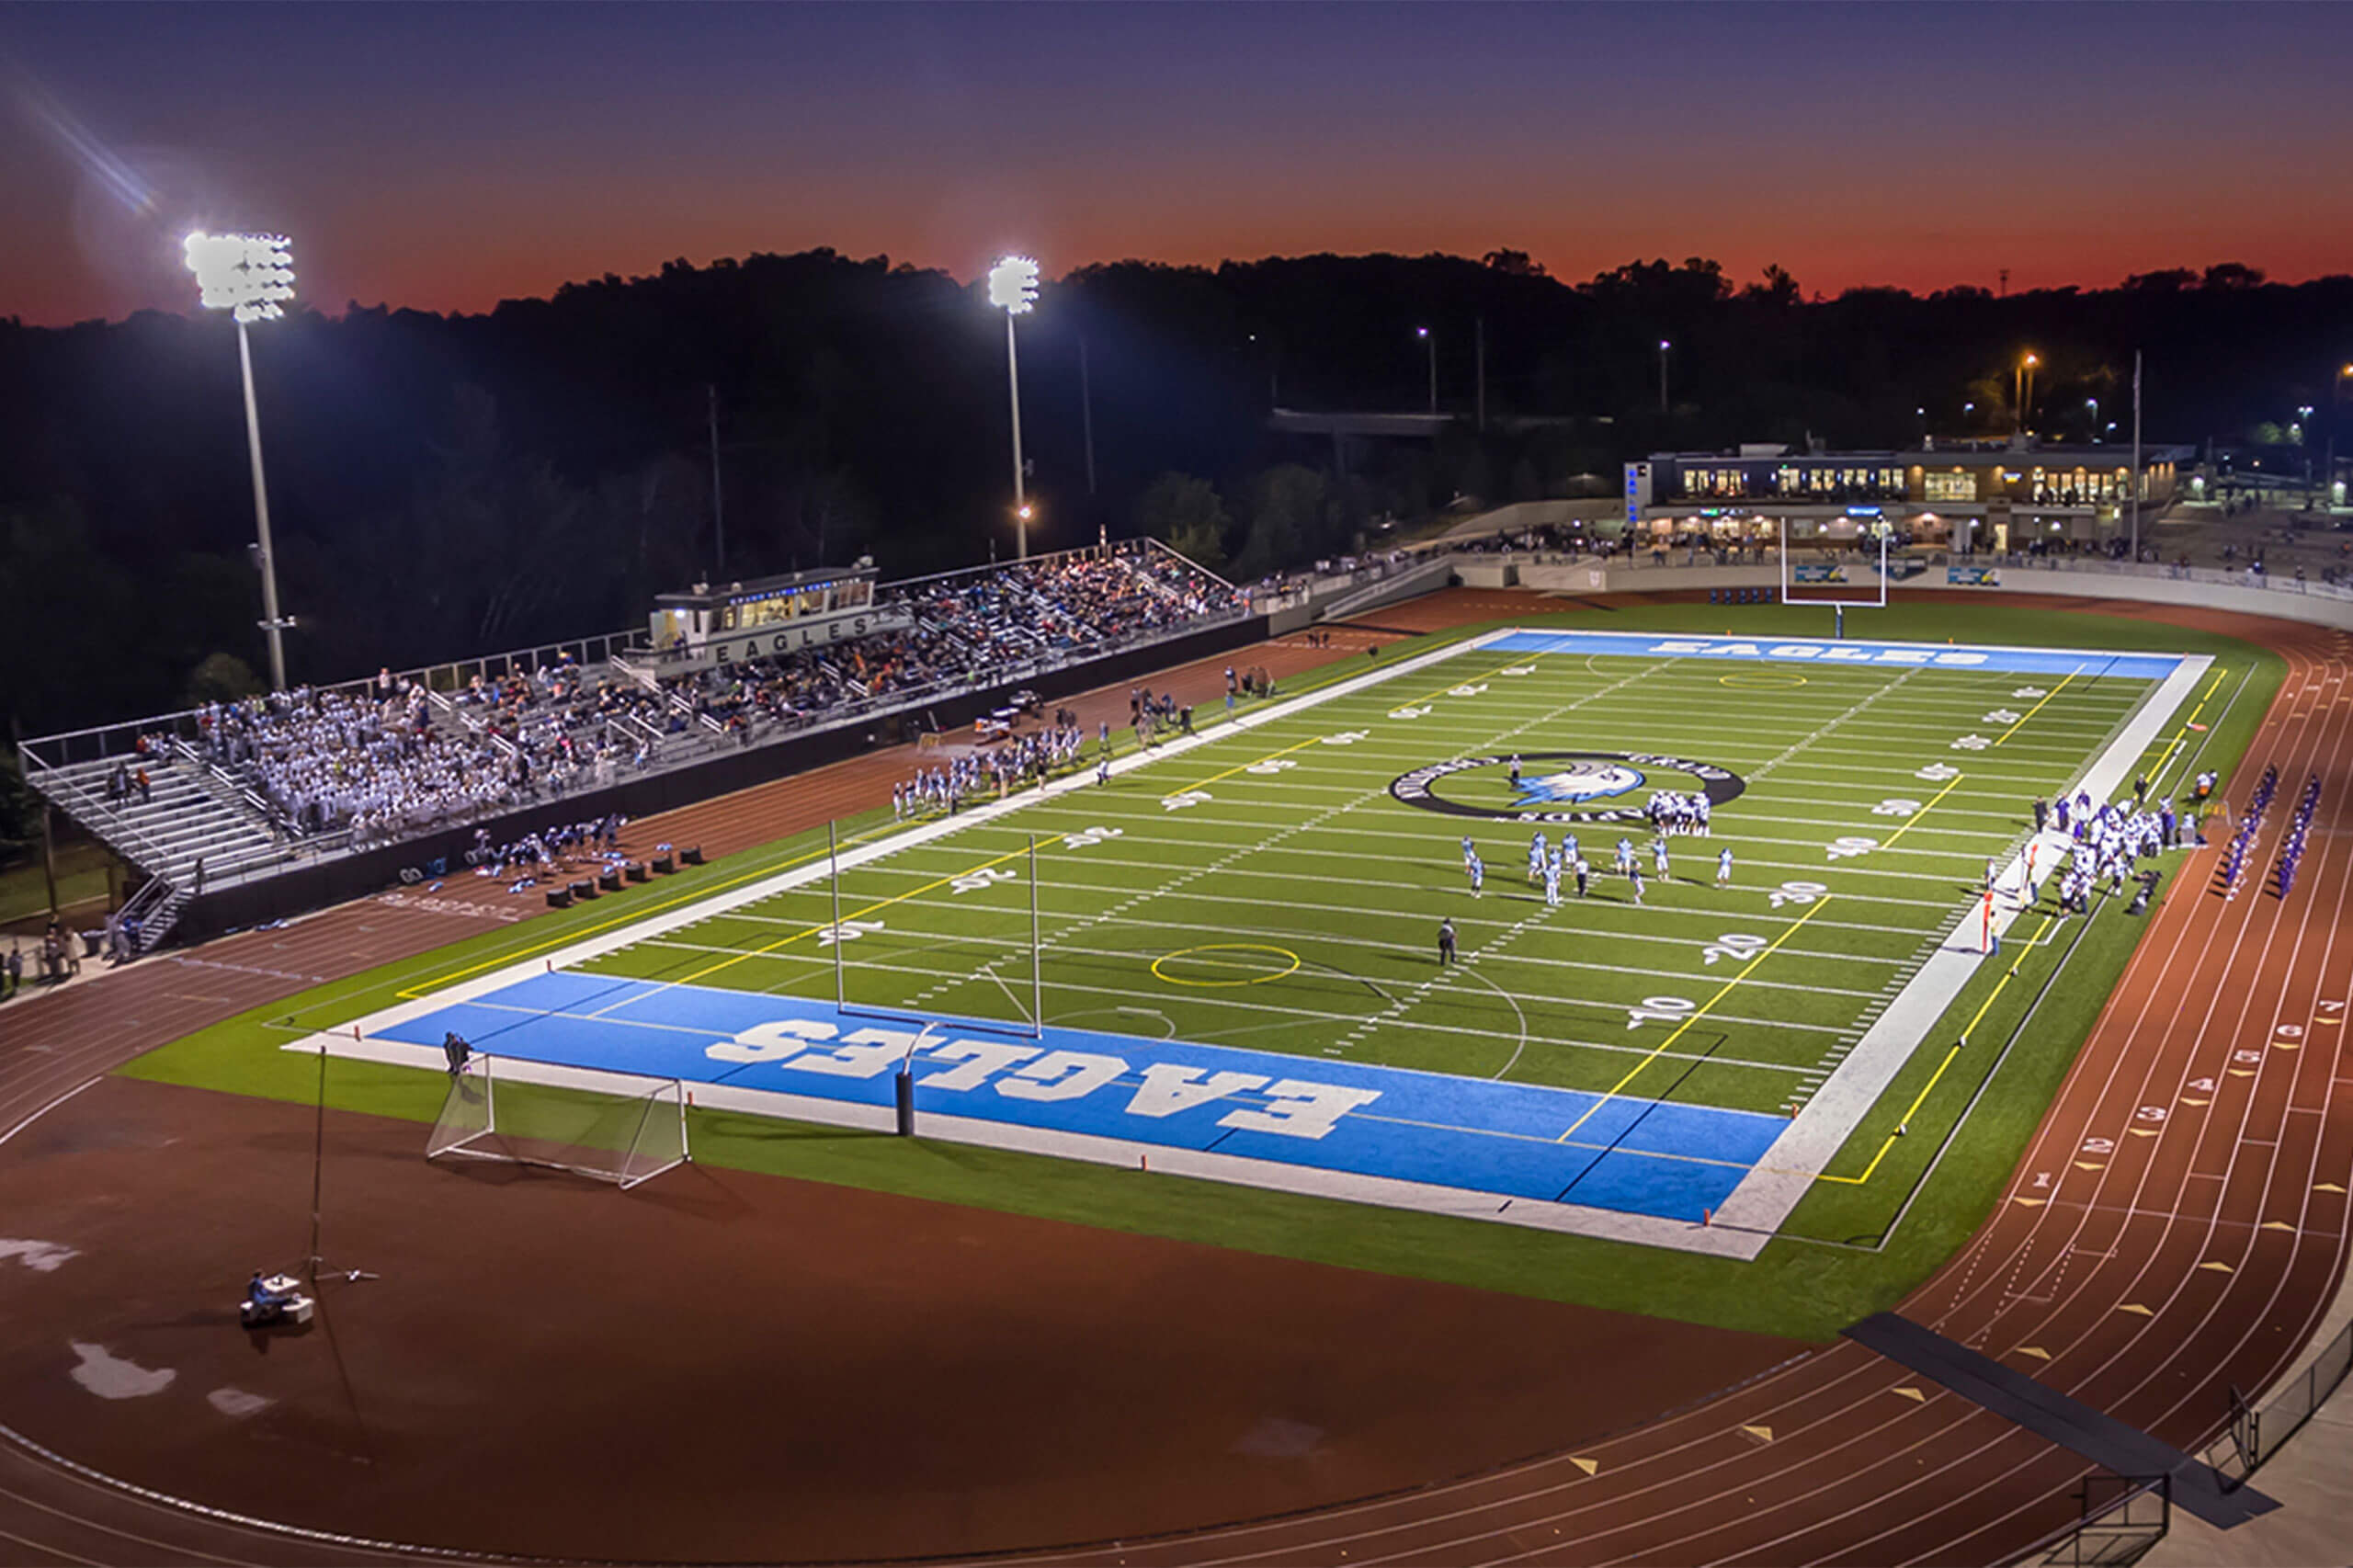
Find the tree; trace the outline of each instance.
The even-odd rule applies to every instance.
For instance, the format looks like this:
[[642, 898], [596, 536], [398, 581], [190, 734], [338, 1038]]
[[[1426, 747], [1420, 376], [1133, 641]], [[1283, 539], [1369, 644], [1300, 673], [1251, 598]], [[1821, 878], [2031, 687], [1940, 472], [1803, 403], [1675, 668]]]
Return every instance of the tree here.
[[1531, 259], [1528, 252], [1507, 248], [1501, 248], [1485, 253], [1482, 263], [1492, 270], [1514, 276], [1541, 278], [1548, 276], [1545, 266]]
[[2202, 288], [2211, 290], [2233, 290], [2255, 289], [2266, 281], [2266, 274], [2260, 269], [2234, 262], [2225, 262], [2208, 267], [2203, 273]]
[[265, 687], [250, 665], [232, 653], [216, 651], [203, 659], [189, 675], [185, 697], [191, 705], [201, 705], [214, 701], [231, 702], [260, 693]]
[[1792, 275], [1778, 264], [1768, 264], [1764, 270], [1762, 282], [1748, 285], [1741, 292], [1741, 299], [1782, 309], [1802, 303], [1802, 293], [1800, 286]]
[[1136, 504], [1134, 517], [1139, 532], [1163, 540], [1209, 571], [1221, 571], [1226, 560], [1224, 542], [1231, 522], [1221, 499], [1209, 481], [1186, 473], [1165, 472], [1154, 480]]
[[1326, 479], [1320, 472], [1295, 464], [1284, 464], [1262, 472], [1252, 486], [1249, 531], [1236, 564], [1238, 575], [1245, 580], [1261, 577], [1310, 559], [1320, 547], [1328, 524]]

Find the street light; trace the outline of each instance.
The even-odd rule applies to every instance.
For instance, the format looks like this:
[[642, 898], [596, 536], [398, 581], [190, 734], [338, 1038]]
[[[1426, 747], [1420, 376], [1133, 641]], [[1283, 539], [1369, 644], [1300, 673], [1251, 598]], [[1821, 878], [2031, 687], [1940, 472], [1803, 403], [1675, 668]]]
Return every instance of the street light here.
[[2353, 379], [2353, 363], [2347, 363], [2341, 367], [2333, 380], [2327, 436], [2325, 483], [2332, 509], [2336, 499], [2335, 457], [2336, 426], [2339, 422], [2339, 409], [2347, 381]]
[[1435, 339], [1429, 328], [1425, 326], [1416, 327], [1416, 337], [1425, 343], [1427, 354], [1428, 413], [1434, 416], [1438, 411], [1437, 381], [1435, 352]]
[[236, 324], [263, 583], [265, 618], [260, 624], [267, 633], [273, 691], [287, 686], [281, 631], [292, 622], [280, 617], [247, 326], [254, 321], [281, 318], [281, 302], [294, 298], [290, 240], [282, 235], [249, 234], [209, 235], [198, 231], [184, 240], [184, 262], [197, 277], [202, 308], [229, 310]]
[[1033, 513], [1026, 499], [1025, 469], [1021, 449], [1017, 362], [1014, 318], [1033, 309], [1038, 294], [1040, 266], [1033, 258], [1013, 255], [1000, 259], [987, 275], [990, 303], [1006, 312], [1008, 370], [1017, 523], [1017, 558], [1026, 562], [1028, 525]]
[[1668, 357], [1671, 347], [1671, 341], [1663, 339], [1658, 342], [1660, 391], [1660, 412], [1664, 416], [1670, 413], [1668, 391]]
[[2015, 372], [2014, 393], [2016, 407], [2014, 433], [2023, 433], [2027, 409], [2031, 395], [2032, 371], [2039, 363], [2036, 354], [2027, 353]]
[[2099, 418], [2099, 400], [2096, 397], [2088, 397], [2086, 402], [2090, 412], [2095, 443], [2098, 442], [2100, 437]]

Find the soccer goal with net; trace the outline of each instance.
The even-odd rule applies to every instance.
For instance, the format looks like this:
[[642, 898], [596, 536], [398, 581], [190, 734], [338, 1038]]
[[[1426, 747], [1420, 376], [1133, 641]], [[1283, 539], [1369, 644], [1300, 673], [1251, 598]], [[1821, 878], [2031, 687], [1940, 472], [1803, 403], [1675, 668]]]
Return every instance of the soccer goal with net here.
[[522, 1063], [477, 1053], [454, 1075], [428, 1142], [426, 1157], [487, 1159], [561, 1169], [631, 1188], [689, 1159], [686, 1094], [681, 1081], [603, 1070]]

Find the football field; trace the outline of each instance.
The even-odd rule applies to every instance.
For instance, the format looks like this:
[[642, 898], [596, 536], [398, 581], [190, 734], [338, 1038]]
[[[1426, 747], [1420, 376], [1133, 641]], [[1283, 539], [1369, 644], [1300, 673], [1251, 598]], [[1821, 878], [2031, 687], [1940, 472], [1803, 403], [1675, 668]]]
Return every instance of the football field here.
[[[1877, 1098], [1980, 961], [1989, 860], [2001, 882], [1997, 924], [2023, 905], [2031, 801], [2083, 783], [2102, 800], [2129, 790], [2153, 735], [2202, 674], [2204, 660], [2089, 652], [1506, 631], [1249, 710], [1236, 723], [1012, 799], [864, 835], [838, 856], [563, 952], [538, 973], [503, 973], [369, 1023], [369, 1038], [428, 1046], [452, 1028], [497, 1056], [687, 1078], [709, 1104], [887, 1126], [897, 1071], [909, 1065], [925, 1133], [1639, 1240], [1750, 1255]], [[1574, 840], [1592, 871], [1585, 895], [1563, 875], [1555, 904], [1528, 869], [1533, 834]], [[1655, 791], [1711, 801], [1707, 831], [1654, 835], [1643, 813]], [[1750, 1233], [1688, 1233], [1777, 1176], [1788, 1201], [1756, 1204]], [[1461, 961], [1439, 963], [1439, 922], [1451, 921]], [[1634, 851], [1644, 886], [1615, 870], [1621, 839]], [[1486, 868], [1474, 892], [1462, 841]]]

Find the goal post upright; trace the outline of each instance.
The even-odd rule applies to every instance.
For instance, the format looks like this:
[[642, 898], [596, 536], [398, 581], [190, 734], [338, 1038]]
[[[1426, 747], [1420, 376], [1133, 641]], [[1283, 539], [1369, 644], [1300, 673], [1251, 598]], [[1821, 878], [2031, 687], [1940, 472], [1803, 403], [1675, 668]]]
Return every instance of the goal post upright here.
[[1801, 598], [1792, 597], [1793, 580], [1788, 517], [1777, 518], [1779, 562], [1779, 602], [1785, 606], [1815, 606], [1834, 608], [1834, 637], [1844, 641], [1844, 612], [1847, 608], [1887, 608], [1891, 580], [1889, 571], [1889, 530], [1883, 518], [1875, 520], [1875, 530], [1879, 542], [1878, 587], [1877, 597], [1837, 597]]
[[829, 817], [827, 824], [828, 842], [828, 880], [831, 902], [832, 926], [830, 934], [835, 983], [837, 1012], [847, 1012], [840, 898], [840, 873], [835, 820]]
[[1032, 1024], [1042, 1034], [1044, 1019], [1042, 994], [1042, 947], [1040, 928], [1037, 836], [1033, 831], [1028, 836], [1028, 875], [1029, 886], [1029, 916], [1033, 980]]

